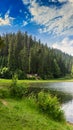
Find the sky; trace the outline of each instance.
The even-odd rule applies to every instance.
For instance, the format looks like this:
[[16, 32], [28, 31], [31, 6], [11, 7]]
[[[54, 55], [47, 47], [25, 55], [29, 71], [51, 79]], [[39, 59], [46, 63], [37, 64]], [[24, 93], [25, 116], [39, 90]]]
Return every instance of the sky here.
[[31, 35], [36, 36], [37, 40], [40, 39], [44, 45], [46, 42], [48, 46], [51, 47], [59, 49], [68, 54], [73, 55], [73, 0], [0, 0], [0, 35], [11, 32], [15, 32], [15, 33], [19, 30], [21, 30], [23, 32], [27, 31], [29, 35]]

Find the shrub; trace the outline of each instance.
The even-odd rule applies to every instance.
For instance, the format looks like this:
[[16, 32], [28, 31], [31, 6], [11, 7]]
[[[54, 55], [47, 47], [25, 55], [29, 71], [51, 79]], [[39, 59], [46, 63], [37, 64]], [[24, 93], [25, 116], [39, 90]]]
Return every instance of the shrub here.
[[26, 88], [22, 86], [17, 85], [16, 87], [12, 86], [10, 92], [11, 90], [11, 95], [14, 97], [21, 98], [27, 94], [27, 88]]
[[11, 72], [12, 71], [8, 71], [10, 70], [6, 67], [4, 67], [0, 69], [0, 77], [2, 78], [6, 78], [10, 79], [12, 77]]
[[27, 94], [28, 89], [26, 87], [19, 85], [18, 85], [17, 81], [18, 79], [16, 74], [15, 73], [12, 79], [12, 83], [10, 87], [10, 93], [12, 97], [14, 97], [21, 98]]
[[9, 91], [6, 89], [0, 89], [0, 98], [6, 98], [10, 97]]
[[45, 113], [52, 117], [54, 119], [58, 121], [64, 121], [65, 120], [63, 111], [62, 111], [58, 100], [56, 96], [54, 97], [53, 97], [49, 94], [44, 92], [40, 92], [38, 95], [38, 104], [41, 110]]
[[17, 70], [16, 71], [17, 76], [18, 74], [18, 79], [25, 79], [26, 77], [26, 76], [25, 72], [19, 69]]

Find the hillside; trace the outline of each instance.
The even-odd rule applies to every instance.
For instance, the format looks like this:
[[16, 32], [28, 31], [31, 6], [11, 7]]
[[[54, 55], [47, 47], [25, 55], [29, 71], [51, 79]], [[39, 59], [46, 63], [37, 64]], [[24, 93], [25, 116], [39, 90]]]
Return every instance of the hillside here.
[[[25, 97], [21, 99], [14, 98], [14, 96], [12, 99], [10, 95], [8, 95], [9, 91], [9, 87], [11, 83], [9, 80], [3, 80], [0, 84], [0, 130], [12, 130], [10, 129], [17, 130], [43, 130], [41, 129], [46, 130], [73, 130], [73, 125], [69, 124], [65, 122], [56, 121], [51, 118], [51, 117], [46, 115], [46, 114], [39, 110], [35, 101], [34, 102], [34, 98], [30, 97], [31, 98]], [[25, 83], [24, 86], [26, 85]]]
[[52, 49], [47, 46], [47, 43], [46, 45], [42, 44], [40, 40], [38, 42], [35, 37], [33, 39], [33, 37], [28, 35], [27, 32], [23, 33], [19, 31], [19, 32], [11, 34], [7, 34], [1, 37], [2, 41], [4, 42], [4, 46], [0, 49], [0, 77], [3, 78], [12, 78], [12, 75], [15, 73], [17, 73], [19, 79], [25, 79], [27, 78], [27, 74], [29, 74], [33, 75], [32, 78], [33, 80], [35, 77], [35, 73], [37, 76], [37, 78], [43, 79], [58, 78], [63, 77], [67, 75], [71, 74], [72, 67], [73, 61], [73, 57], [60, 51], [61, 50], [53, 49], [52, 47]]

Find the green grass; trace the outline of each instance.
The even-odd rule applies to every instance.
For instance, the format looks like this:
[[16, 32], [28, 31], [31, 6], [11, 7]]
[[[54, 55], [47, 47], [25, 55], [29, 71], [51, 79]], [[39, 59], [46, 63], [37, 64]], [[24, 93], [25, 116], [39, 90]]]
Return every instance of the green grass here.
[[[11, 99], [2, 99], [4, 100], [0, 100], [0, 130], [73, 130], [73, 126], [70, 125], [65, 123], [60, 123], [53, 120], [48, 117], [40, 112], [37, 108], [36, 104], [35, 104], [34, 100], [30, 99], [17, 100]], [[4, 103], [5, 101], [5, 105]]]
[[[51, 82], [49, 83], [56, 82], [73, 82], [73, 79], [69, 79], [61, 78], [60, 79], [56, 79], [44, 80], [18, 80], [18, 84], [19, 84], [25, 87], [26, 86], [30, 86], [31, 83], [47, 83]], [[11, 85], [12, 81], [11, 79], [0, 79], [0, 88], [6, 88], [6, 89]]]
[[[36, 103], [34, 102], [33, 98], [26, 98], [19, 100], [13, 99], [9, 97], [7, 99], [6, 97], [4, 98], [1, 97], [0, 100], [0, 130], [73, 130], [73, 125], [67, 124], [69, 123], [56, 122], [56, 121], [52, 119], [48, 116], [41, 112], [39, 110]], [[0, 79], [0, 89], [7, 89], [5, 88], [11, 84], [11, 80]], [[39, 82], [44, 82], [44, 80], [19, 80], [18, 83], [20, 84], [24, 84], [29, 83], [27, 84], [34, 82], [32, 83]], [[57, 82], [57, 80], [50, 80], [45, 80], [45, 82]], [[58, 80], [59, 81], [64, 81], [62, 80]], [[71, 81], [73, 81], [72, 79]]]
[[[73, 79], [60, 78], [59, 79], [55, 79], [43, 80], [18, 80], [19, 85], [20, 84], [29, 83], [37, 83], [35, 82], [39, 83], [50, 82], [73, 82]], [[0, 79], [0, 86], [4, 84], [5, 85], [9, 85], [10, 84], [12, 80], [8, 79]]]

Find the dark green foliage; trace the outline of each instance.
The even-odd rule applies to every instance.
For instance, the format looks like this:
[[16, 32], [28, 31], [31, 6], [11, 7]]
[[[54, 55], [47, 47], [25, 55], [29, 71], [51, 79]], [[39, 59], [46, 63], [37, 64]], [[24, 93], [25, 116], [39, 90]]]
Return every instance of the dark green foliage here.
[[1, 37], [0, 35], [0, 48], [3, 48], [4, 46], [4, 42], [2, 38]]
[[25, 86], [18, 85], [17, 81], [18, 79], [17, 75], [15, 73], [12, 79], [12, 83], [10, 87], [10, 93], [12, 97], [21, 98], [27, 95], [28, 88], [24, 87]]
[[4, 67], [0, 69], [0, 76], [1, 78], [5, 78], [10, 79], [12, 76], [11, 72], [9, 71], [8, 67]]
[[17, 71], [16, 69], [16, 73], [17, 75], [19, 80], [22, 79], [26, 79], [26, 73], [19, 69]]
[[0, 98], [9, 98], [10, 97], [10, 93], [8, 89], [0, 89]]
[[18, 74], [18, 78], [21, 79], [25, 79], [27, 76], [27, 74], [35, 75], [36, 73], [40, 78], [45, 79], [56, 78], [63, 77], [69, 74], [71, 74], [72, 67], [73, 61], [73, 57], [68, 55], [68, 54], [63, 53], [60, 51], [56, 49], [52, 49], [47, 47], [47, 45], [43, 45], [40, 40], [38, 41], [37, 42], [35, 37], [33, 40], [32, 36], [28, 36], [27, 32], [23, 33], [22, 34], [19, 30], [15, 35], [15, 33], [11, 34], [7, 34], [1, 37], [0, 38], [0, 44], [3, 45], [3, 41], [4, 41], [5, 46], [0, 48], [0, 72], [5, 67], [9, 69], [5, 71], [7, 72], [4, 72], [4, 75], [1, 75], [0, 73], [0, 78], [9, 78], [9, 75], [11, 79], [11, 76], [16, 72]]
[[72, 65], [71, 74], [72, 79], [73, 77], [73, 67]]
[[55, 58], [53, 61], [52, 68], [52, 72], [54, 77], [56, 78], [60, 77], [61, 72], [60, 69], [60, 68]]
[[49, 115], [54, 119], [58, 121], [64, 121], [65, 120], [63, 111], [61, 110], [60, 105], [56, 96], [54, 97], [51, 96], [51, 95], [44, 92], [40, 92], [38, 95], [38, 104], [41, 110], [45, 113]]
[[17, 98], [21, 98], [25, 97], [26, 94], [27, 96], [27, 88], [26, 88], [22, 86], [19, 85], [15, 86], [11, 86], [10, 90], [11, 96], [15, 98], [16, 97]]

